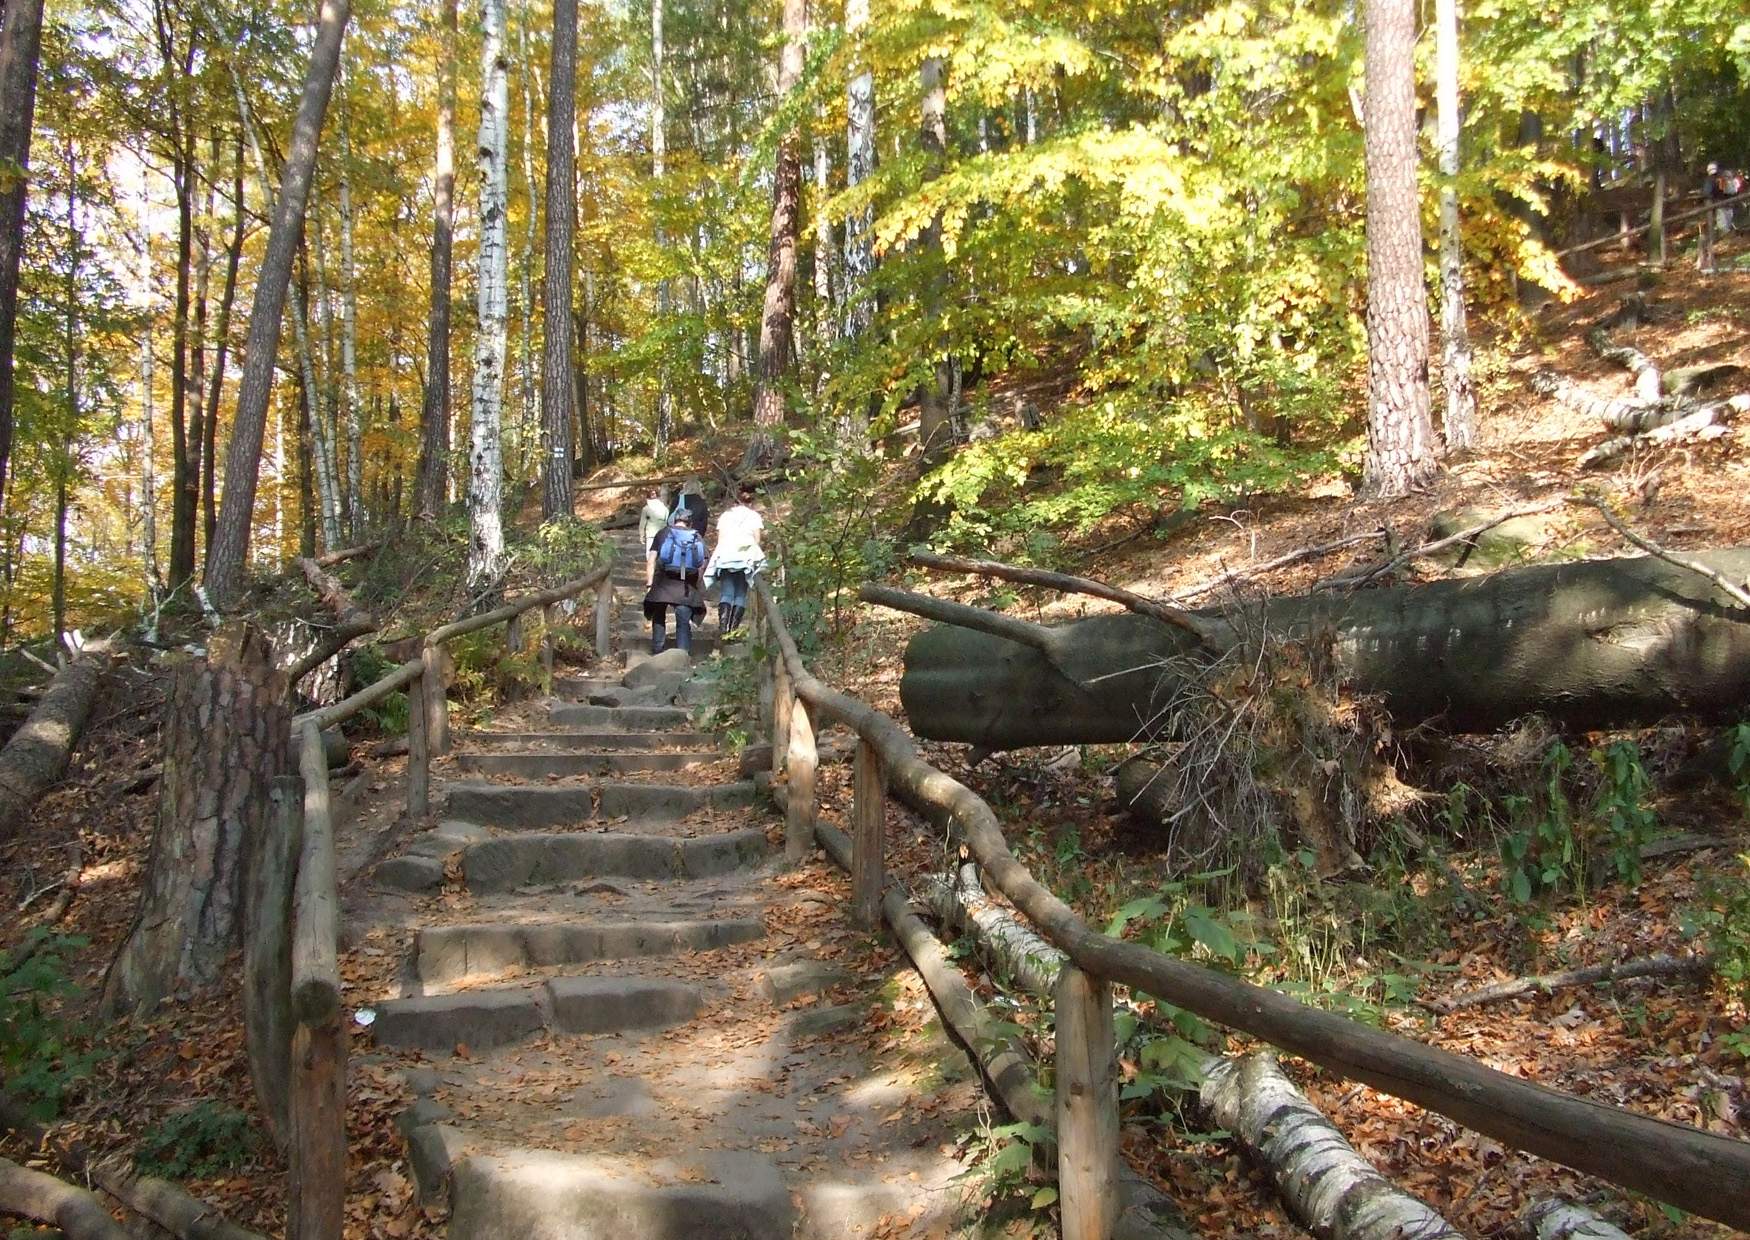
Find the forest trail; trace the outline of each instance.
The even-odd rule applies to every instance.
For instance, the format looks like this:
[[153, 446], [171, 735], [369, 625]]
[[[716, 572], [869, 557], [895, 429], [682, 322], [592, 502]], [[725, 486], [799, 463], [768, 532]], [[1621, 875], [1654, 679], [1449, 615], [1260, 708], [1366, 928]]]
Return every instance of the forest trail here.
[[758, 1237], [944, 1234], [961, 1208], [950, 1106], [917, 1109], [919, 1061], [864, 1038], [892, 971], [846, 969], [841, 944], [855, 941], [842, 900], [779, 866], [774, 817], [708, 733], [696, 731], [687, 707], [708, 702], [721, 664], [695, 635], [696, 668], [648, 657], [637, 549], [621, 534], [615, 580], [623, 677], [557, 678], [541, 731], [520, 722], [458, 736], [438, 825], [376, 868], [368, 892], [352, 901], [348, 940], [384, 937], [405, 945], [395, 997], [375, 1004], [369, 1049], [355, 1038], [355, 1057], [395, 1070], [414, 1100], [400, 1118], [422, 1203], [449, 1206], [451, 1238]]

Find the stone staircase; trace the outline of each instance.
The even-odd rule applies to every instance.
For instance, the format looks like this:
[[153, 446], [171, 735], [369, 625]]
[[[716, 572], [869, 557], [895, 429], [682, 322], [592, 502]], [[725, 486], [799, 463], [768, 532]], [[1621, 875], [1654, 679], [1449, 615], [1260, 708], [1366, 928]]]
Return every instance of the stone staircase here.
[[399, 1120], [422, 1203], [448, 1207], [453, 1240], [946, 1235], [962, 1210], [947, 1098], [958, 1089], [970, 1107], [977, 1087], [945, 1042], [923, 1060], [871, 1035], [898, 986], [890, 966], [851, 972], [840, 961], [849, 945], [873, 959], [874, 943], [847, 927], [843, 886], [820, 870], [785, 871], [779, 862], [781, 824], [688, 707], [711, 699], [714, 633], [694, 635], [694, 664], [670, 653], [652, 660], [641, 615], [642, 560], [628, 539], [617, 546], [618, 675], [557, 678], [554, 699], [503, 729], [459, 734], [455, 753], [434, 768], [437, 821], [376, 867], [365, 893], [349, 901], [349, 941], [394, 942], [399, 975], [376, 1004], [363, 1057], [392, 1065], [413, 1100]]

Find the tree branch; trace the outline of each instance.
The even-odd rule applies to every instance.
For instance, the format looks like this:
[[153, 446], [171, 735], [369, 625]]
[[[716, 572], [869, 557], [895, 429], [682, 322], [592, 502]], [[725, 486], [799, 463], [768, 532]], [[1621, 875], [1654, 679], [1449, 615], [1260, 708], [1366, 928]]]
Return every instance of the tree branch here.
[[1731, 582], [1717, 571], [1694, 560], [1682, 557], [1662, 546], [1636, 533], [1620, 520], [1603, 500], [1594, 495], [1584, 494], [1574, 498], [1578, 502], [1586, 504], [1597, 510], [1607, 523], [1628, 542], [1651, 555], [1710, 580], [1743, 608], [1750, 610], [1750, 594], [1742, 587]]
[[1341, 587], [1358, 588], [1392, 572], [1415, 560], [1434, 554], [1453, 546], [1470, 542], [1484, 533], [1512, 519], [1549, 511], [1559, 506], [1560, 501], [1551, 500], [1509, 510], [1485, 522], [1409, 549], [1373, 567], [1354, 575], [1333, 577], [1314, 586], [1315, 591], [1333, 589]]
[[1173, 602], [1185, 602], [1228, 584], [1236, 582], [1306, 560], [1319, 557], [1361, 542], [1386, 537], [1386, 531], [1382, 529], [1347, 535], [1329, 542], [1295, 550], [1240, 571], [1226, 571], [1172, 596]]
[[917, 615], [937, 622], [980, 631], [1039, 650], [1056, 665], [1059, 660], [1061, 638], [1052, 629], [992, 611], [894, 588], [870, 584], [859, 589], [859, 598], [864, 601]]
[[1487, 986], [1471, 991], [1426, 1002], [1422, 1005], [1440, 1014], [1516, 998], [1527, 994], [1637, 978], [1702, 978], [1712, 975], [1717, 959], [1711, 954], [1683, 957], [1662, 955], [1541, 975], [1528, 976]]

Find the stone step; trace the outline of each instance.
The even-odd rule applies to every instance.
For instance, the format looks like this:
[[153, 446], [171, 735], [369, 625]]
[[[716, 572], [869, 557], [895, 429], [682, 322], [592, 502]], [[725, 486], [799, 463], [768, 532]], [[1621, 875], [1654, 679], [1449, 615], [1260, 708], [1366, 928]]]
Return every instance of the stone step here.
[[672, 707], [619, 707], [597, 706], [568, 703], [555, 703], [550, 709], [550, 722], [559, 727], [593, 727], [605, 731], [633, 731], [656, 732], [677, 730], [690, 725], [690, 715], [685, 709]]
[[565, 966], [601, 960], [636, 959], [715, 949], [758, 939], [766, 933], [761, 920], [743, 917], [708, 920], [671, 919], [599, 923], [569, 921], [514, 924], [486, 923], [430, 927], [419, 930], [415, 945], [416, 977], [426, 986], [455, 984], [474, 978], [538, 967]]
[[721, 876], [762, 863], [771, 852], [763, 829], [747, 828], [727, 833], [687, 838], [619, 833], [533, 833], [501, 837], [471, 845], [461, 855], [465, 885], [475, 893], [503, 892], [526, 886], [552, 885], [588, 878], [625, 878], [646, 880], [695, 879]]
[[613, 977], [557, 977], [537, 987], [489, 988], [442, 995], [389, 1000], [377, 1005], [373, 1030], [379, 1046], [447, 1052], [462, 1044], [472, 1052], [521, 1042], [549, 1028], [564, 1034], [599, 1034], [660, 1029], [690, 1020], [703, 1007], [703, 996], [696, 986], [668, 978]]
[[790, 1194], [775, 1163], [765, 1156], [741, 1151], [707, 1151], [694, 1158], [650, 1161], [600, 1155], [577, 1155], [531, 1150], [469, 1156], [454, 1167], [449, 1240], [498, 1240], [513, 1236], [526, 1240], [767, 1240], [791, 1237], [796, 1221]]
[[538, 779], [551, 775], [570, 777], [616, 775], [655, 771], [675, 771], [723, 757], [721, 750], [701, 751], [641, 752], [573, 752], [505, 751], [462, 753], [455, 756], [459, 769], [485, 775]]
[[447, 819], [502, 829], [525, 829], [574, 824], [596, 818], [628, 817], [648, 825], [672, 824], [704, 810], [726, 810], [756, 804], [758, 791], [751, 781], [703, 786], [625, 783], [602, 783], [595, 785], [522, 785], [459, 781], [448, 786]]
[[599, 752], [669, 750], [706, 751], [718, 742], [715, 734], [695, 731], [625, 732], [482, 732], [466, 733], [461, 739], [474, 750], [547, 748], [559, 751], [582, 751]]

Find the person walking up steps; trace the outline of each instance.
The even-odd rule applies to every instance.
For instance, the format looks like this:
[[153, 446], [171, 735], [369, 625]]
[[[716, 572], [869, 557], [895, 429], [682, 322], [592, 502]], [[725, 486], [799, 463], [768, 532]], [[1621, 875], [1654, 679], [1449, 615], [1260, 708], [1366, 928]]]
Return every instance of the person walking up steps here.
[[704, 582], [708, 589], [714, 581], [720, 586], [718, 618], [719, 633], [726, 636], [741, 627], [746, 611], [751, 578], [765, 566], [766, 558], [760, 545], [764, 518], [754, 506], [755, 490], [745, 483], [738, 490], [738, 501], [719, 516], [717, 545], [705, 569]]
[[677, 512], [684, 508], [691, 516], [691, 528], [702, 537], [709, 527], [709, 509], [703, 494], [703, 488], [695, 477], [683, 483], [674, 504], [674, 508]]
[[652, 489], [639, 517], [639, 544], [648, 550], [652, 546], [657, 535], [668, 526], [670, 514], [670, 493], [665, 485], [657, 484]]
[[707, 607], [700, 583], [707, 556], [703, 538], [691, 528], [692, 516], [684, 507], [677, 506], [670, 525], [657, 533], [647, 551], [647, 593], [644, 600], [644, 613], [652, 624], [651, 654], [661, 653], [665, 646], [666, 613], [671, 606], [675, 616], [676, 646], [690, 654], [692, 622], [696, 615], [703, 616]]

